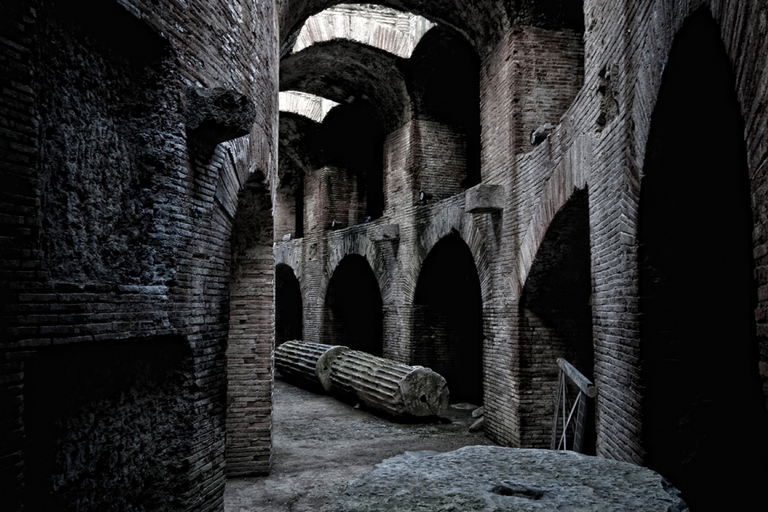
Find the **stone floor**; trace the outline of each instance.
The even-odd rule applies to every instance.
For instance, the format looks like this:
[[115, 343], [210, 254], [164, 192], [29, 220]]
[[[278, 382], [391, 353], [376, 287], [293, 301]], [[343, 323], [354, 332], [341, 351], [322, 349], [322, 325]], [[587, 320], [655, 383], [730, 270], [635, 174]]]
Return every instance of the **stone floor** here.
[[396, 423], [338, 401], [328, 396], [318, 395], [293, 386], [278, 379], [275, 383], [273, 403], [273, 469], [270, 476], [259, 478], [229, 479], [225, 492], [225, 512], [315, 512], [332, 496], [343, 491], [348, 481], [362, 476], [383, 460], [407, 451], [430, 450], [445, 452], [469, 445], [487, 445], [494, 444], [481, 433], [469, 433], [468, 429], [472, 422], [471, 411], [474, 407], [467, 404], [454, 404], [440, 421], [420, 424]]

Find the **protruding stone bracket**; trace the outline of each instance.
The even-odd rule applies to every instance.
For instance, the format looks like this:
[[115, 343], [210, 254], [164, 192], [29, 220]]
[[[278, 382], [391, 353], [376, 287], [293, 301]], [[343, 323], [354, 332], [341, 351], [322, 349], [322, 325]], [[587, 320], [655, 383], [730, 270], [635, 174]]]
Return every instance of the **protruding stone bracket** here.
[[209, 88], [189, 87], [187, 91], [186, 122], [186, 128], [188, 136], [198, 142], [211, 146], [249, 134], [256, 118], [256, 110], [253, 101], [247, 96], [231, 90], [222, 88]]
[[392, 242], [399, 242], [400, 236], [400, 231], [399, 224], [384, 224], [386, 225], [375, 226], [370, 232], [369, 236], [372, 241], [377, 242], [383, 242], [387, 241]]
[[505, 198], [504, 187], [500, 185], [479, 184], [466, 191], [465, 198], [465, 211], [468, 213], [493, 213], [502, 211], [504, 208], [504, 200]]

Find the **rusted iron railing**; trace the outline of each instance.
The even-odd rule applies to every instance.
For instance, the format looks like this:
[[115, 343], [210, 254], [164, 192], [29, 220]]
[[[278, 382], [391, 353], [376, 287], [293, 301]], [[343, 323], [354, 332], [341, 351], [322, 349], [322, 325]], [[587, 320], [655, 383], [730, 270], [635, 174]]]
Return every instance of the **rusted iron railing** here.
[[[595, 398], [598, 392], [593, 383], [563, 358], [558, 358], [557, 363], [559, 368], [558, 385], [556, 397], [550, 449], [568, 450], [568, 433], [570, 429], [573, 433], [572, 451], [582, 452], [585, 438], [588, 405], [587, 398]], [[576, 397], [572, 400], [568, 395], [568, 387], [566, 378], [573, 382], [579, 390]]]

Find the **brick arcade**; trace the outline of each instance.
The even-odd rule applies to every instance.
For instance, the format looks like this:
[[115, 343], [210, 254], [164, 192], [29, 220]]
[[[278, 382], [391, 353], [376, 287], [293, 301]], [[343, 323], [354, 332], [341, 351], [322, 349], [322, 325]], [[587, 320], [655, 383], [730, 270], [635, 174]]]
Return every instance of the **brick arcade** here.
[[[0, 398], [0, 502], [10, 510], [222, 510], [226, 477], [269, 473], [271, 461], [271, 406], [274, 346], [292, 339], [341, 344], [408, 364], [430, 366], [447, 378], [453, 400], [484, 405], [486, 436], [504, 446], [548, 448], [559, 356], [590, 377], [599, 391], [590, 414], [587, 450], [599, 456], [648, 466], [673, 481], [694, 511], [764, 508], [768, 467], [768, 4], [763, 0], [501, 1], [384, 0], [376, 5], [351, 5], [332, 0], [20, 0], [0, 4]], [[547, 138], [532, 146], [531, 131], [550, 123]]]

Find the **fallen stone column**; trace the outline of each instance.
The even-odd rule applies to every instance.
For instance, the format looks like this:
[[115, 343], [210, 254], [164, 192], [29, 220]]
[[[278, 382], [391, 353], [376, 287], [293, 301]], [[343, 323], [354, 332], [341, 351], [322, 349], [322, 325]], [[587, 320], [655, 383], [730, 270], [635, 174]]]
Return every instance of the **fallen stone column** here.
[[287, 379], [300, 382], [309, 387], [314, 388], [320, 387], [327, 392], [331, 390], [331, 364], [339, 354], [351, 350], [347, 347], [327, 345], [317, 343], [295, 340], [282, 343], [275, 350], [275, 367]]
[[296, 381], [310, 387], [323, 389], [341, 398], [359, 401], [371, 408], [385, 412], [393, 416], [405, 416], [424, 417], [439, 414], [448, 407], [449, 392], [445, 379], [430, 369], [418, 366], [414, 367], [345, 347], [298, 341], [289, 341], [278, 346], [275, 351], [275, 366], [286, 379]]
[[449, 392], [445, 379], [437, 373], [428, 368], [410, 366], [390, 360], [373, 356], [362, 351], [349, 350], [339, 354], [331, 366], [331, 384], [333, 392], [360, 401], [369, 407], [383, 411], [394, 416], [407, 416], [424, 417], [438, 414], [448, 408]]

